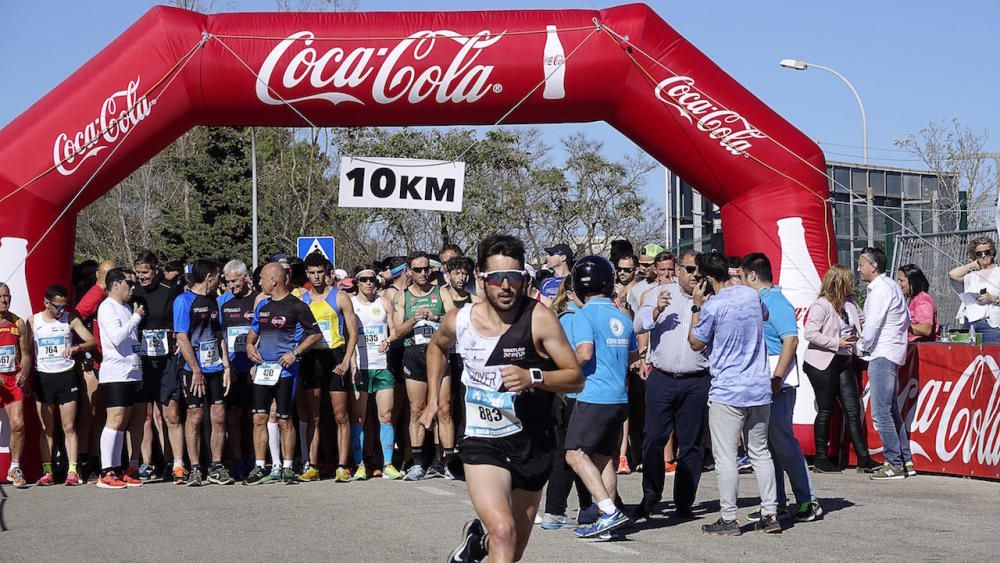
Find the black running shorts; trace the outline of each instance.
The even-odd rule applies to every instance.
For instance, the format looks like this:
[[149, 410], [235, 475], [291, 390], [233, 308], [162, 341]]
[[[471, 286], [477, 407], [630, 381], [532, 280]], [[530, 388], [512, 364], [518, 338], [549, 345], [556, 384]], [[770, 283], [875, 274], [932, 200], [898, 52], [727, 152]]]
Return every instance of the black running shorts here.
[[50, 405], [62, 405], [78, 400], [79, 377], [75, 369], [71, 369], [64, 372], [54, 373], [35, 372], [34, 394], [35, 398], [39, 403]]
[[205, 383], [203, 395], [199, 397], [194, 394], [192, 390], [193, 373], [186, 370], [181, 370], [180, 373], [184, 383], [184, 398], [188, 409], [203, 408], [206, 404], [215, 405], [219, 405], [224, 403], [224, 395], [225, 391], [224, 382], [224, 375], [222, 372], [214, 373], [203, 373]]
[[589, 455], [598, 455], [610, 457], [617, 457], [624, 423], [628, 416], [628, 404], [593, 404], [577, 400], [568, 427], [565, 442], [565, 450], [581, 450]]
[[139, 382], [133, 381], [121, 382], [101, 383], [99, 388], [103, 391], [105, 399], [105, 405], [107, 408], [118, 407], [131, 407], [135, 403], [135, 399]]
[[342, 346], [335, 349], [328, 349], [310, 350], [303, 354], [300, 360], [299, 372], [303, 389], [321, 389], [325, 391], [347, 391], [347, 385], [346, 377], [336, 375], [332, 370], [343, 361], [346, 347]]
[[549, 444], [543, 446], [540, 442], [531, 440], [522, 432], [511, 436], [496, 438], [481, 438], [467, 437], [462, 440], [459, 447], [459, 457], [465, 465], [492, 465], [506, 470], [511, 474], [512, 488], [533, 492], [542, 491], [550, 475], [554, 451]]
[[289, 419], [293, 413], [297, 377], [285, 377], [278, 380], [276, 384], [271, 386], [252, 384], [253, 392], [252, 407], [251, 412], [255, 414], [269, 414], [272, 402], [276, 403], [276, 417], [283, 419]]

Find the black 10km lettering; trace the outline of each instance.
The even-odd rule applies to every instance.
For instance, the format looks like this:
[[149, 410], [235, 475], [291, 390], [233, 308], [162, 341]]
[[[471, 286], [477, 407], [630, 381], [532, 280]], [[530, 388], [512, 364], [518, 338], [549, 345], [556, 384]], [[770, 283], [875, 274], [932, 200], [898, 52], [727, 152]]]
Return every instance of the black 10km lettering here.
[[[455, 193], [455, 179], [451, 178], [441, 179], [435, 177], [411, 176], [403, 175], [398, 182], [397, 177], [392, 168], [380, 167], [373, 171], [368, 181], [368, 188], [374, 196], [383, 199], [393, 197], [398, 187], [399, 191], [399, 199], [428, 200], [443, 202], [453, 202]], [[365, 183], [366, 169], [362, 167], [351, 169], [345, 176], [353, 183], [353, 196], [363, 198]]]

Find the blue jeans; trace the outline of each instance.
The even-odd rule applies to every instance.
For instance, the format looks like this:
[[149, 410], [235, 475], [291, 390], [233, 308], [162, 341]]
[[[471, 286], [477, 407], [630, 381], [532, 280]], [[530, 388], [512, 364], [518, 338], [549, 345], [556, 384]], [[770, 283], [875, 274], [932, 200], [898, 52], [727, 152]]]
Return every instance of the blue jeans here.
[[908, 434], [897, 403], [898, 389], [898, 365], [885, 358], [875, 358], [870, 361], [868, 370], [872, 409], [872, 416], [875, 426], [879, 433], [883, 444], [883, 454], [888, 463], [898, 470], [903, 469], [905, 463], [911, 461], [911, 455]]
[[984, 344], [991, 344], [1000, 343], [1000, 329], [990, 326], [985, 319], [982, 319], [971, 323], [965, 323], [964, 328], [967, 331], [970, 325], [974, 327], [977, 334], [981, 334], [982, 342]]
[[778, 507], [787, 504], [784, 479], [784, 473], [787, 473], [797, 503], [811, 502], [816, 499], [807, 464], [799, 443], [794, 434], [793, 423], [793, 413], [797, 392], [796, 388], [786, 387], [777, 395], [773, 397], [768, 428], [768, 444], [771, 451], [775, 474]]

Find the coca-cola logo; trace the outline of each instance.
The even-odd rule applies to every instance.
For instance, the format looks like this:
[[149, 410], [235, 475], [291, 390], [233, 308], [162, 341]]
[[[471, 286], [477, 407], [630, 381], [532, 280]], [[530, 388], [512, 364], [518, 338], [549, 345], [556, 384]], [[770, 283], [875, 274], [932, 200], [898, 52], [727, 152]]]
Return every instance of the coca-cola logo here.
[[[909, 421], [910, 444], [913, 455], [948, 463], [957, 457], [962, 464], [976, 463], [994, 466], [1000, 465], [1000, 367], [994, 357], [980, 354], [971, 362], [956, 380], [925, 379], [921, 382], [916, 378], [911, 379], [901, 388], [897, 398], [904, 420]], [[904, 410], [904, 404], [915, 399], [909, 410]], [[864, 402], [868, 409], [868, 392]], [[933, 445], [928, 439], [933, 435]], [[872, 452], [881, 451], [876, 447]]]
[[137, 93], [139, 88], [141, 77], [137, 77], [134, 81], [130, 81], [127, 87], [112, 94], [102, 103], [98, 116], [72, 135], [63, 132], [56, 137], [53, 147], [53, 158], [57, 171], [66, 176], [72, 175], [86, 160], [98, 155], [121, 140], [128, 131], [137, 125], [150, 114], [151, 104], [145, 95], [139, 97]]
[[[368, 90], [370, 99], [379, 104], [388, 104], [404, 99], [411, 105], [431, 98], [438, 103], [474, 103], [490, 92], [502, 92], [502, 85], [489, 82], [494, 65], [475, 64], [482, 52], [502, 39], [505, 33], [494, 36], [486, 29], [470, 37], [447, 30], [425, 30], [414, 33], [391, 48], [363, 46], [351, 47], [332, 46], [321, 52], [312, 46], [316, 36], [309, 30], [291, 34], [272, 49], [263, 62], [256, 85], [256, 94], [259, 100], [270, 105], [309, 100], [325, 100], [336, 105], [343, 102], [365, 105], [361, 91]], [[419, 65], [433, 53], [440, 38], [446, 38], [461, 46], [447, 65], [430, 64], [418, 70]], [[318, 92], [312, 94], [293, 96], [288, 93], [304, 83]]]
[[752, 146], [751, 139], [767, 137], [764, 133], [755, 128], [737, 112], [721, 107], [694, 88], [695, 80], [686, 76], [675, 76], [659, 82], [654, 89], [655, 96], [661, 101], [677, 110], [680, 116], [702, 131], [733, 155], [737, 155], [747, 152]]

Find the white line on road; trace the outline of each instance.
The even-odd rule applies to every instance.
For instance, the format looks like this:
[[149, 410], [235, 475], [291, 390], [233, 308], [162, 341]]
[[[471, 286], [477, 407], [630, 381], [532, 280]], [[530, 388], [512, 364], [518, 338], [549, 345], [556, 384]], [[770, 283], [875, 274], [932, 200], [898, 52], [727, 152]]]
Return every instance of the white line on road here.
[[433, 487], [427, 486], [418, 486], [414, 488], [416, 489], [433, 495], [442, 496], [454, 496], [455, 493]]
[[640, 552], [618, 545], [612, 543], [595, 542], [587, 544], [589, 545], [607, 552], [624, 555], [640, 555]]

